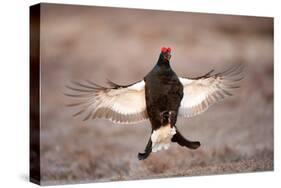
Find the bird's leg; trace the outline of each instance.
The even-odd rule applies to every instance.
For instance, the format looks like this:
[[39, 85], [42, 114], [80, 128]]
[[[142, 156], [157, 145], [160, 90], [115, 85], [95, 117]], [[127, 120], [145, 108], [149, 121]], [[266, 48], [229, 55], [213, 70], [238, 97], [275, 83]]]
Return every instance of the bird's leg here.
[[150, 154], [152, 150], [152, 142], [150, 137], [149, 140], [146, 146], [145, 151], [144, 153], [138, 153], [138, 158], [139, 160], [143, 160], [147, 158]]
[[199, 141], [190, 141], [183, 137], [178, 130], [176, 130], [176, 134], [172, 137], [172, 142], [176, 142], [177, 143], [181, 146], [184, 146], [191, 149], [196, 149], [201, 145]]
[[177, 119], [177, 115], [176, 111], [169, 111], [169, 116], [168, 121], [171, 127], [171, 128], [175, 126]]
[[165, 125], [169, 123], [169, 111], [162, 111], [164, 112], [160, 112], [160, 114], [161, 126]]

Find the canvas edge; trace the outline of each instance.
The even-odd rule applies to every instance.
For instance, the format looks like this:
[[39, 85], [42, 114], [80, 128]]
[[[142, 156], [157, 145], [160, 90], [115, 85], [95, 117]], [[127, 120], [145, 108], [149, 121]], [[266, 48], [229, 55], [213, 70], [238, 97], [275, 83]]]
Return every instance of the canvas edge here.
[[40, 156], [40, 17], [41, 9], [40, 11], [41, 4], [36, 4], [29, 7], [29, 18], [30, 24], [29, 22], [30, 32], [29, 30], [30, 38], [30, 58], [29, 73], [30, 95], [29, 93], [30, 101], [30, 113], [29, 148], [29, 181], [36, 184], [41, 184]]

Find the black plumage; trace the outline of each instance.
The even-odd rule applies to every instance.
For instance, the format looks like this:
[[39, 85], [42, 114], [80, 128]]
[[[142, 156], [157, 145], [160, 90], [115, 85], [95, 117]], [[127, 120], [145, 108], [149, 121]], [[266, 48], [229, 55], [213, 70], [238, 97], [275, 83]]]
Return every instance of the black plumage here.
[[[175, 126], [177, 121], [178, 112], [183, 95], [183, 86], [180, 81], [176, 73], [172, 69], [170, 65], [170, 61], [171, 55], [169, 49], [162, 49], [158, 60], [156, 64], [152, 70], [146, 75], [144, 79], [145, 83], [145, 91], [146, 107], [148, 116], [152, 127], [152, 131], [158, 129], [162, 126], [166, 126], [169, 122], [171, 126]], [[172, 141], [177, 142], [183, 146], [191, 147], [194, 149], [200, 146], [200, 142], [196, 142], [193, 147], [191, 142], [183, 138], [177, 129], [177, 133], [173, 136]], [[150, 137], [147, 145], [145, 149], [145, 153], [138, 153], [138, 159], [142, 160], [148, 157], [152, 150], [152, 142]]]

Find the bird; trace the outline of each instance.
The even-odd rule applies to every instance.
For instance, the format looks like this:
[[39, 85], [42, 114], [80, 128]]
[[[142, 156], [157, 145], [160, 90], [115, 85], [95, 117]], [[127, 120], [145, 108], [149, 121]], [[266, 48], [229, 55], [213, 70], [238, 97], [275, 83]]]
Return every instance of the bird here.
[[90, 80], [86, 80], [82, 82], [72, 81], [70, 85], [66, 85], [67, 91], [66, 96], [73, 98], [71, 103], [66, 106], [79, 110], [73, 116], [82, 116], [84, 121], [91, 119], [102, 118], [107, 119], [118, 124], [135, 124], [149, 119], [151, 126], [151, 133], [147, 143], [143, 152], [139, 152], [137, 156], [139, 160], [145, 160], [153, 153], [163, 150], [167, 150], [171, 143], [176, 143], [181, 146], [194, 150], [200, 147], [201, 143], [198, 141], [191, 141], [184, 137], [179, 131], [176, 125], [178, 117], [189, 118], [200, 114], [206, 111], [212, 105], [232, 95], [234, 90], [240, 87], [240, 82], [243, 78], [242, 76], [243, 68], [242, 64], [234, 65], [221, 72], [215, 73], [213, 69], [199, 77], [179, 77], [173, 70], [171, 66], [171, 47], [161, 47], [159, 58], [152, 69], [143, 79], [127, 85], [119, 85], [108, 79], [106, 86], [100, 85]]

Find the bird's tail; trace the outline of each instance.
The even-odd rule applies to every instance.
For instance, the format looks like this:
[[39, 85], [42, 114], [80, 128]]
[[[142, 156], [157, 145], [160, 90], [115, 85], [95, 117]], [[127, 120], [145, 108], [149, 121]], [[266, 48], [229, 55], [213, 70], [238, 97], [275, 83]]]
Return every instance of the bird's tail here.
[[178, 143], [181, 147], [182, 146], [186, 147], [190, 149], [197, 149], [201, 145], [199, 141], [192, 141], [188, 140], [181, 135], [181, 133], [177, 130], [176, 129], [176, 134], [174, 135], [173, 136], [171, 141], [174, 142]]

